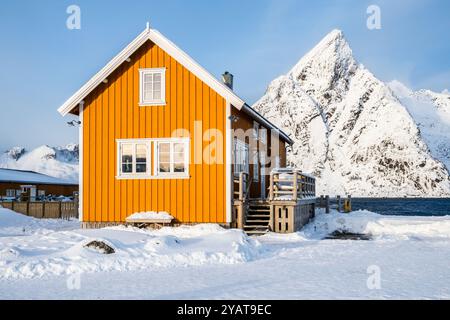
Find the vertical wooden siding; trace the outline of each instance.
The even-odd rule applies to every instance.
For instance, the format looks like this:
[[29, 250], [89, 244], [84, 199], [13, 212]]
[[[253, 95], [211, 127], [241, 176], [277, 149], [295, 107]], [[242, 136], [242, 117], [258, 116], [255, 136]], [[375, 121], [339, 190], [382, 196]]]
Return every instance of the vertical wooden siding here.
[[[85, 108], [83, 116], [83, 215], [83, 222], [122, 222], [132, 213], [146, 211], [167, 211], [183, 223], [196, 223], [207, 222], [226, 223], [225, 202], [225, 166], [221, 164], [194, 164], [194, 146], [200, 141], [194, 141], [194, 121], [202, 121], [204, 131], [210, 128], [216, 128], [225, 134], [225, 100], [209, 87], [160, 48], [148, 41], [131, 58], [131, 62], [124, 62], [108, 79], [108, 83], [99, 85], [85, 100]], [[180, 180], [119, 180], [115, 178], [117, 174], [117, 150], [116, 139], [161, 138], [170, 138], [175, 129], [187, 129], [191, 135], [190, 151], [191, 163], [189, 169], [190, 179]], [[166, 106], [139, 107], [139, 68], [160, 68], [166, 67]], [[225, 142], [220, 151], [225, 159]], [[153, 147], [150, 164], [153, 169]], [[205, 147], [209, 142], [202, 142]]]

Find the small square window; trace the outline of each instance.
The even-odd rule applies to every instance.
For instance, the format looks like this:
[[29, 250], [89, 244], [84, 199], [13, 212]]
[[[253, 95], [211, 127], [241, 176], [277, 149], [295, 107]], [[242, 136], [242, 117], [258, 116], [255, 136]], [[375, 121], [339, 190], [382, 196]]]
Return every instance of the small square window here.
[[165, 68], [157, 68], [153, 69], [140, 69], [140, 106], [162, 105], [166, 105], [165, 96]]

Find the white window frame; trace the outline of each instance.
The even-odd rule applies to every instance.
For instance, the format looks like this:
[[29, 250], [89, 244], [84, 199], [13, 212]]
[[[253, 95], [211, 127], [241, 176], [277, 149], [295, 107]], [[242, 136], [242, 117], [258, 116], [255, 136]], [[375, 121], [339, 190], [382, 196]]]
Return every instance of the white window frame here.
[[259, 182], [259, 172], [260, 168], [259, 161], [259, 153], [258, 151], [254, 151], [253, 158], [253, 178], [254, 182]]
[[[134, 179], [151, 178], [151, 139], [121, 139], [117, 141], [117, 178], [122, 179]], [[144, 143], [147, 147], [147, 155], [146, 172], [140, 173], [136, 173], [136, 145]], [[127, 144], [132, 145], [132, 173], [122, 173], [122, 146]]]
[[255, 140], [258, 140], [259, 138], [259, 123], [256, 121], [254, 121], [253, 124], [253, 138], [254, 136]]
[[7, 189], [6, 192], [6, 197], [16, 197], [16, 190], [14, 189]]
[[[139, 93], [140, 91], [139, 98], [140, 96], [139, 105], [142, 106], [162, 106], [166, 105], [166, 68], [147, 68], [145, 69], [139, 69]], [[144, 94], [144, 80], [145, 76], [150, 74], [152, 75], [157, 74], [161, 74], [161, 99], [154, 99], [146, 100]], [[152, 94], [153, 96], [153, 89]]]
[[[237, 176], [242, 172], [249, 174], [249, 145], [246, 143], [236, 138], [235, 137], [234, 146], [234, 175]], [[245, 162], [243, 164], [239, 161], [237, 161], [244, 157]], [[242, 155], [238, 155], [238, 153], [242, 152], [242, 150], [244, 155], [242, 158]], [[243, 171], [240, 169], [244, 169]]]
[[[190, 147], [190, 138], [168, 138], [166, 139], [155, 139], [154, 144], [154, 173], [155, 177], [164, 178], [190, 178], [189, 171]], [[170, 172], [160, 172], [159, 156], [159, 143], [169, 143], [170, 145], [169, 149], [170, 155]], [[184, 158], [185, 172], [174, 172], [174, 144], [184, 144], [185, 151]]]
[[268, 144], [267, 137], [267, 132], [268, 130], [264, 127], [259, 130], [260, 134], [260, 141], [262, 144], [266, 145]]

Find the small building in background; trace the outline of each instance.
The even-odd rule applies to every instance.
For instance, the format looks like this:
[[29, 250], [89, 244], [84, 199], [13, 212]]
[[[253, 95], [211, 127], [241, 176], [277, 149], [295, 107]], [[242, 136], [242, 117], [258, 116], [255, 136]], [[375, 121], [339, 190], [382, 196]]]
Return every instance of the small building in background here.
[[12, 169], [0, 169], [0, 200], [20, 200], [24, 201], [51, 200], [50, 197], [74, 197], [78, 192], [78, 184], [72, 182], [31, 171], [18, 170]]

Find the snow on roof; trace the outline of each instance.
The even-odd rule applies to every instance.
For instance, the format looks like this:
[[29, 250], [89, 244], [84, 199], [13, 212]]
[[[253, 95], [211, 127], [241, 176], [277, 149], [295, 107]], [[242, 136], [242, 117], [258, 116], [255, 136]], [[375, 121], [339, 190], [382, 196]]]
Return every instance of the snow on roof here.
[[13, 182], [43, 184], [68, 185], [76, 185], [76, 183], [71, 182], [61, 179], [56, 178], [46, 175], [38, 173], [33, 171], [29, 171], [10, 169], [6, 169], [0, 168], [0, 182]]

